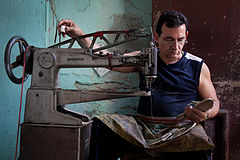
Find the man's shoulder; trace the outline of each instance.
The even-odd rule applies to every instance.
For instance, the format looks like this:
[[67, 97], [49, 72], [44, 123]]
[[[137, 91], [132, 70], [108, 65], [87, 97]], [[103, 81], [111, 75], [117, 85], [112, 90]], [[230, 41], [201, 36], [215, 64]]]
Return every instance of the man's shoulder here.
[[185, 57], [186, 59], [195, 61], [202, 62], [203, 60], [203, 59], [188, 52], [186, 52]]

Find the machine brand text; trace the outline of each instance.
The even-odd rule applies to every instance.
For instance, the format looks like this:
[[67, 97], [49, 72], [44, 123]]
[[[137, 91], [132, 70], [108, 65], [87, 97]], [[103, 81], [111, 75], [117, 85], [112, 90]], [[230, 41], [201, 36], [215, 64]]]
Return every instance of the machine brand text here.
[[67, 61], [83, 61], [85, 59], [83, 58], [67, 58]]

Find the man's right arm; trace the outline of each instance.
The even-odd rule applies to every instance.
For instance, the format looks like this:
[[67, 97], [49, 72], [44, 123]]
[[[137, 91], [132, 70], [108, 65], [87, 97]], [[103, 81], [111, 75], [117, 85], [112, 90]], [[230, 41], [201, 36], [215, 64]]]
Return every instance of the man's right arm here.
[[[66, 34], [70, 37], [76, 37], [81, 36], [86, 34], [82, 31], [82, 30], [73, 20], [69, 19], [64, 19], [59, 22], [58, 27], [59, 33], [63, 35], [64, 38], [66, 35]], [[125, 73], [137, 72], [138, 71], [137, 67], [115, 67], [111, 69], [114, 71]], [[89, 38], [85, 38], [83, 39], [82, 39], [84, 44], [89, 48], [92, 42], [93, 41]], [[140, 51], [137, 51], [133, 52], [126, 54], [128, 56], [134, 56], [138, 54], [139, 52]], [[66, 26], [65, 29], [65, 33], [61, 33], [61, 27], [62, 25]], [[99, 47], [99, 46], [95, 44], [94, 47]]]

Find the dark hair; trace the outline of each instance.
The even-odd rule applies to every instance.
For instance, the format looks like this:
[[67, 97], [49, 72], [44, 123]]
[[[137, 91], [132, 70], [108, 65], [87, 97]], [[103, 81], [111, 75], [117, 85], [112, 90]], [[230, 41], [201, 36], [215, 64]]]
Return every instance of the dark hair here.
[[174, 10], [169, 10], [171, 11], [164, 11], [159, 18], [156, 28], [156, 31], [158, 34], [160, 36], [162, 32], [162, 26], [165, 22], [167, 27], [172, 28], [177, 27], [183, 24], [185, 24], [187, 30], [188, 22], [187, 18], [183, 15], [183, 14], [179, 12]]

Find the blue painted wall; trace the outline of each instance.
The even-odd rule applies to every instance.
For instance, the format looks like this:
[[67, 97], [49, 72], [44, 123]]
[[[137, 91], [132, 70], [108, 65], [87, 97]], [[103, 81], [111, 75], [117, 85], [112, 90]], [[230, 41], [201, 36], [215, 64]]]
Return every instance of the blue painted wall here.
[[[124, 30], [130, 28], [142, 28], [152, 23], [151, 20], [152, 4], [151, 0], [67, 0], [51, 0], [2, 0], [0, 7], [0, 15], [1, 19], [0, 28], [0, 51], [1, 55], [0, 60], [0, 89], [1, 87], [0, 96], [0, 160], [10, 160], [14, 159], [16, 139], [21, 86], [12, 83], [7, 77], [4, 66], [4, 51], [8, 41], [13, 35], [19, 35], [25, 38], [29, 45], [40, 47], [47, 47], [53, 44], [56, 25], [56, 16], [60, 19], [67, 18], [72, 19], [87, 33], [94, 32], [98, 30]], [[83, 69], [65, 69], [60, 72], [61, 88], [82, 89], [105, 89], [110, 88], [114, 90], [135, 90], [138, 86], [138, 74], [121, 74], [112, 71], [101, 77], [91, 68]], [[93, 116], [107, 112], [114, 113], [134, 113], [138, 102], [138, 98], [127, 98], [123, 99], [109, 100], [81, 104], [69, 105], [68, 107], [74, 110]], [[124, 46], [133, 50], [140, 49], [146, 42], [141, 41]], [[30, 85], [31, 77], [24, 84], [23, 109], [22, 107], [21, 123], [23, 120], [24, 105], [25, 99], [25, 94]], [[21, 75], [22, 70], [18, 69], [16, 72], [17, 75]]]
[[[2, 0], [0, 7], [0, 15], [1, 19], [0, 28], [0, 67], [0, 107], [0, 160], [13, 160], [14, 158], [16, 141], [17, 129], [19, 107], [20, 101], [20, 97], [21, 85], [14, 84], [9, 80], [5, 71], [4, 64], [4, 51], [8, 41], [12, 36], [19, 35], [23, 36], [27, 40], [30, 45], [45, 46], [46, 30], [46, 2], [43, 0], [34, 1], [28, 0]], [[30, 78], [24, 85], [24, 95], [30, 83]], [[19, 77], [22, 72], [20, 68], [18, 75]], [[25, 102], [25, 95], [23, 99]], [[24, 110], [24, 103], [23, 108]], [[23, 113], [22, 118], [23, 120]]]

